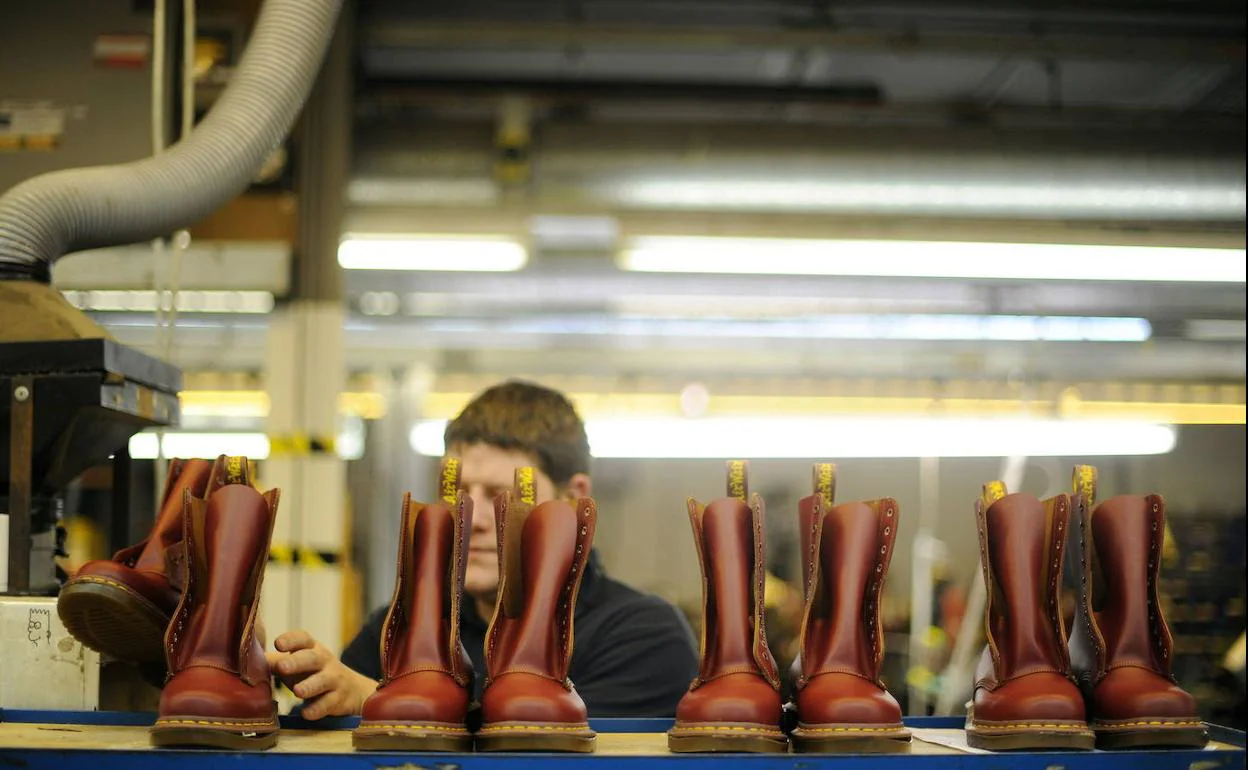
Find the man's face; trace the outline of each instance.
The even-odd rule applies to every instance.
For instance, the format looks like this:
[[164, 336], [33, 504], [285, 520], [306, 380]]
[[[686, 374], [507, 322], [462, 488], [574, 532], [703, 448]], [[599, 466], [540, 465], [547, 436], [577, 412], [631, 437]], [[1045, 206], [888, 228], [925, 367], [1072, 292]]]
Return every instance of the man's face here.
[[465, 592], [477, 599], [493, 599], [499, 583], [499, 569], [493, 500], [500, 493], [512, 488], [516, 469], [527, 465], [536, 469], [536, 503], [556, 498], [556, 489], [551, 479], [538, 469], [535, 459], [521, 451], [504, 449], [486, 444], [473, 444], [466, 446], [454, 446], [451, 453], [461, 457], [461, 487], [473, 500], [473, 516], [469, 555], [465, 575]]

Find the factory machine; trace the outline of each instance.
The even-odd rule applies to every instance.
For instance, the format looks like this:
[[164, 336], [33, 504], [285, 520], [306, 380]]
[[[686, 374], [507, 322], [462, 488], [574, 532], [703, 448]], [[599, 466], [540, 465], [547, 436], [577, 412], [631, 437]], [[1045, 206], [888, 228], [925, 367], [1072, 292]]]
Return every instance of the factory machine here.
[[[100, 704], [100, 660], [61, 627], [54, 599], [63, 580], [54, 559], [64, 553], [60, 522], [67, 488], [86, 470], [109, 463], [113, 466], [110, 549], [130, 544], [129, 438], [141, 430], [179, 424], [182, 375], [176, 367], [121, 344], [63, 297], [52, 283], [52, 265], [66, 254], [151, 241], [201, 221], [244, 190], [289, 132], [311, 88], [335, 28], [341, 0], [267, 0], [260, 11], [246, 49], [227, 86], [198, 126], [164, 151], [151, 157], [152, 78], [170, 78], [174, 66], [157, 58], [152, 15], [127, 0], [51, 0], [5, 7], [0, 47], [12, 53], [2, 64], [22, 72], [0, 72], [8, 93], [0, 94], [0, 146], [7, 150], [0, 174], [0, 709], [92, 710]], [[176, 18], [162, 13], [181, 4], [159, 2], [155, 20]], [[19, 98], [10, 98], [10, 84], [20, 84]], [[87, 60], [90, 70], [70, 71]]]

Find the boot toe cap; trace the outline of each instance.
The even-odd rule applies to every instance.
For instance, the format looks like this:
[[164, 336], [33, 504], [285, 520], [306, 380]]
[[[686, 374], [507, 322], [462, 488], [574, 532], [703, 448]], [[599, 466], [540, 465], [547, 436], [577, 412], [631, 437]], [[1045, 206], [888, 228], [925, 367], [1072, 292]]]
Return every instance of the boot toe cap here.
[[1165, 720], [1199, 720], [1199, 714], [1194, 698], [1188, 693], [1166, 678], [1150, 670], [1136, 667], [1124, 667], [1110, 670], [1094, 689], [1089, 703], [1095, 720], [1115, 721], [1146, 718]]
[[270, 684], [266, 680], [251, 686], [241, 680], [238, 675], [216, 668], [196, 666], [180, 670], [166, 685], [161, 695], [159, 713], [161, 718], [194, 716], [212, 719], [260, 720], [276, 716]]
[[974, 716], [977, 721], [1003, 722], [1072, 721], [1082, 722], [1086, 720], [1086, 711], [1081, 693], [1069, 679], [1051, 671], [1025, 675], [1011, 680], [991, 691], [985, 688], [977, 688], [974, 698]]
[[363, 721], [430, 722], [463, 724], [466, 716], [468, 703], [468, 692], [447, 675], [439, 672], [422, 671], [411, 673], [391, 681], [381, 687], [365, 701], [361, 714]]
[[525, 722], [551, 724], [584, 724], [587, 719], [586, 706], [574, 689], [569, 690], [559, 683], [547, 677], [519, 672], [504, 674], [493, 680], [483, 693], [481, 703], [483, 722], [487, 724], [505, 722]]
[[686, 693], [678, 704], [676, 717], [677, 723], [750, 723], [770, 725], [779, 725], [782, 712], [781, 696], [764, 678], [756, 674], [740, 673], [727, 675], [702, 684]]
[[841, 725], [868, 724], [891, 725], [901, 724], [902, 718], [900, 707], [892, 695], [872, 682], [854, 675], [842, 673], [829, 673], [813, 677], [798, 694], [796, 701], [799, 722], [806, 725], [834, 724]]

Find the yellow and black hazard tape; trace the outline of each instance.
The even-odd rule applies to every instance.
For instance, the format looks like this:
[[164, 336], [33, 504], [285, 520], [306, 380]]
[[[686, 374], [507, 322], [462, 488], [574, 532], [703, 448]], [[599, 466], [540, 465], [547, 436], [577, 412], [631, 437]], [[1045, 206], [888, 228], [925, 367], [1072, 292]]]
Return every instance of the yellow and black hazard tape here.
[[307, 434], [297, 433], [286, 435], [272, 435], [268, 436], [270, 447], [269, 456], [308, 456], [318, 454], [334, 454], [336, 450], [335, 439], [331, 436], [314, 436]]
[[293, 548], [286, 546], [271, 546], [268, 563], [309, 568], [315, 568], [340, 565], [343, 561], [342, 553], [333, 551], [328, 551], [305, 548]]

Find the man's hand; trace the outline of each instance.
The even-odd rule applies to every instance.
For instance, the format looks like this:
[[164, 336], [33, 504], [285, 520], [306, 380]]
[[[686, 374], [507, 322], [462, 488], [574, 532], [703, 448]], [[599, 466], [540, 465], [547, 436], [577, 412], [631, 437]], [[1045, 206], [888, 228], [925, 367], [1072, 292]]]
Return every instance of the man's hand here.
[[270, 668], [304, 703], [301, 713], [304, 719], [313, 720], [325, 717], [359, 714], [365, 699], [376, 690], [379, 683], [352, 670], [335, 657], [306, 631], [292, 631], [281, 634], [274, 641], [275, 652], [267, 652], [266, 657]]

